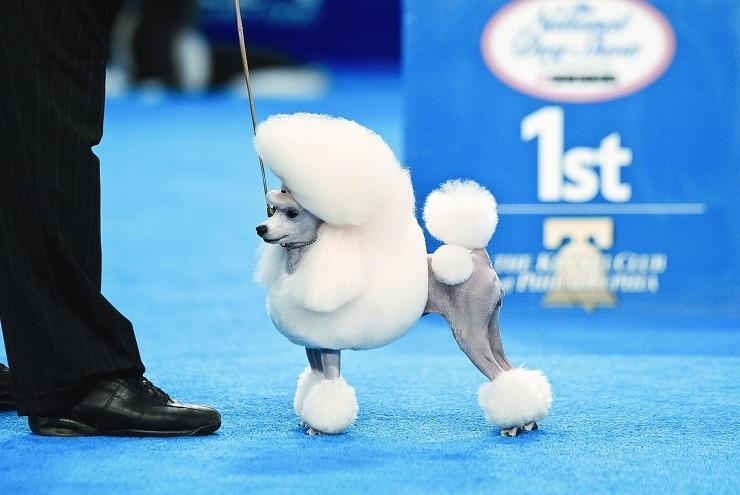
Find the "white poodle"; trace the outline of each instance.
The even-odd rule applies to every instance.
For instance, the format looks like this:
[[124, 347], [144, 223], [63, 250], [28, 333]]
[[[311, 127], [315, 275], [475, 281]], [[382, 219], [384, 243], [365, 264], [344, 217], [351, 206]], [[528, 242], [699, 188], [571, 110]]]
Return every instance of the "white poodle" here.
[[254, 145], [265, 163], [283, 182], [282, 190], [269, 192], [266, 199], [275, 213], [256, 229], [266, 243], [257, 268], [256, 280], [267, 287], [267, 309], [276, 328], [295, 344], [305, 346], [310, 366], [300, 375], [294, 399], [295, 410], [309, 434], [335, 434], [345, 432], [356, 420], [358, 408], [354, 390], [340, 375], [340, 357], [342, 349], [369, 349], [383, 346], [403, 336], [423, 314], [433, 312], [445, 316], [460, 347], [490, 381], [481, 386], [478, 400], [488, 420], [500, 427], [505, 436], [536, 429], [536, 422], [546, 415], [551, 403], [550, 385], [542, 372], [512, 367], [503, 352], [498, 329], [498, 316], [503, 290], [485, 249], [497, 225], [496, 202], [488, 191], [472, 181], [450, 181], [428, 197], [423, 215], [429, 232], [445, 244], [428, 257], [423, 233], [415, 217], [415, 200], [409, 172], [402, 167], [386, 143], [374, 132], [352, 121], [318, 114], [276, 115], [258, 126]]

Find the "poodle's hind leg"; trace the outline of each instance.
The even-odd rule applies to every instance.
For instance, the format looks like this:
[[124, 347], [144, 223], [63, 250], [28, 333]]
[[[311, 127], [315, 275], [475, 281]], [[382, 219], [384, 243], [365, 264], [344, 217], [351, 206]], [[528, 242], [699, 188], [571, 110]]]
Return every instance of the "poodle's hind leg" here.
[[299, 426], [305, 428], [308, 426], [303, 417], [303, 407], [306, 396], [313, 387], [324, 379], [321, 358], [321, 352], [317, 349], [306, 348], [306, 353], [309, 365], [301, 374], [298, 379], [293, 402], [295, 412], [300, 419]]
[[303, 418], [309, 428], [306, 433], [310, 435], [333, 434], [343, 433], [353, 424], [357, 417], [358, 407], [354, 388], [348, 385], [341, 375], [341, 351], [337, 350], [322, 349], [320, 355], [323, 372], [323, 380], [311, 389], [304, 402], [303, 409]]
[[[489, 321], [488, 328], [488, 335], [490, 346], [494, 359], [498, 365], [504, 372], [512, 369], [513, 367], [505, 354], [501, 340], [499, 321], [499, 315], [501, 307], [501, 301], [500, 299]], [[516, 426], [508, 428], [502, 428], [500, 431], [501, 436], [513, 437], [522, 433], [534, 431], [538, 429], [537, 421], [532, 421], [520, 426]]]
[[499, 316], [501, 305], [501, 300], [500, 300], [489, 320], [487, 330], [489, 344], [494, 360], [501, 371], [507, 371], [513, 368], [505, 353], [503, 347], [500, 334]]
[[499, 315], [501, 303], [500, 299], [488, 323], [488, 337], [491, 354], [501, 371], [491, 378], [491, 382], [485, 383], [479, 388], [478, 401], [488, 420], [500, 428], [502, 436], [516, 436], [521, 433], [538, 430], [537, 422], [546, 416], [551, 406], [552, 394], [549, 382], [541, 371], [512, 367], [504, 352], [499, 330]]

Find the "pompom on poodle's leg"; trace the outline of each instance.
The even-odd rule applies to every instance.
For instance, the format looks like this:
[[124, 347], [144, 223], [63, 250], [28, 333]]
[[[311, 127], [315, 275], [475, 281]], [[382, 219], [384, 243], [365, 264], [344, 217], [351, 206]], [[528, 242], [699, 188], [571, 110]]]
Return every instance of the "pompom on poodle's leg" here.
[[311, 388], [304, 400], [301, 416], [309, 427], [306, 433], [310, 435], [333, 434], [343, 433], [353, 424], [357, 417], [358, 407], [354, 388], [348, 385], [340, 375], [341, 350], [321, 350], [321, 360], [325, 379]]
[[497, 375], [492, 381], [485, 383], [479, 388], [478, 397], [478, 403], [483, 410], [487, 420], [500, 428], [502, 436], [514, 436], [523, 431], [532, 431], [538, 429], [537, 422], [546, 416], [552, 403], [552, 395], [550, 385], [546, 377], [541, 371], [522, 368], [514, 368]]
[[317, 349], [306, 348], [306, 352], [310, 367], [309, 365], [299, 376], [293, 401], [294, 411], [299, 416], [300, 420], [299, 426], [304, 427], [308, 427], [301, 414], [303, 407], [303, 403], [306, 396], [313, 386], [321, 382], [324, 378], [320, 351]]

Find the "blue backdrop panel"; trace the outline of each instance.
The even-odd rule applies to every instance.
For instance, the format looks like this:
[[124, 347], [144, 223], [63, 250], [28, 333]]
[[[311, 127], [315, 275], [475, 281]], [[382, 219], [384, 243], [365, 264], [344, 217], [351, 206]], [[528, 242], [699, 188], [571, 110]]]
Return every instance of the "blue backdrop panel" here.
[[630, 311], [668, 315], [740, 317], [739, 263], [740, 225], [737, 198], [740, 187], [737, 127], [740, 115], [737, 98], [739, 3], [735, 0], [689, 1], [586, 0], [452, 1], [406, 0], [404, 16], [404, 52], [406, 100], [406, 162], [411, 166], [420, 204], [429, 191], [448, 178], [469, 177], [489, 187], [500, 203], [500, 226], [489, 247], [512, 304], [552, 311], [577, 311], [607, 308], [620, 314]]

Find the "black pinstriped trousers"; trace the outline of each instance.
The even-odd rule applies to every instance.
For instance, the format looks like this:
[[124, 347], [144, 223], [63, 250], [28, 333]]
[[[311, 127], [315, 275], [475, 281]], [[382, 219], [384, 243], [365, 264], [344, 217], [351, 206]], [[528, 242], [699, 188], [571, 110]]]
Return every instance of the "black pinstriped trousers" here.
[[99, 162], [91, 149], [102, 137], [106, 51], [109, 31], [120, 2], [105, 0], [0, 0], [0, 319], [11, 371], [12, 388], [17, 398], [19, 414], [34, 415], [66, 407], [81, 399], [95, 376], [113, 373], [144, 372], [131, 323], [101, 295], [100, 187]]

